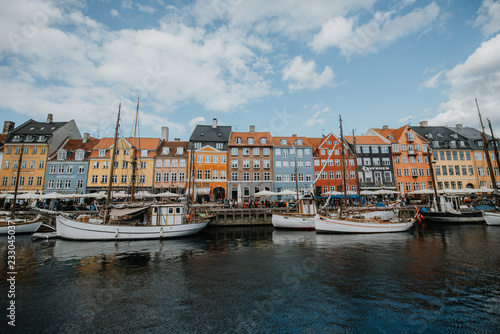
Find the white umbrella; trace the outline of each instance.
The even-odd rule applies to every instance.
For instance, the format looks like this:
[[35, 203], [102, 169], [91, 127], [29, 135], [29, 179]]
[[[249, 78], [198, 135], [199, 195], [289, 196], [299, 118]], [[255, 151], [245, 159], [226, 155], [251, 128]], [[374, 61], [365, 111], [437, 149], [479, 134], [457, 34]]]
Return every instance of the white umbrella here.
[[260, 197], [271, 196], [277, 195], [277, 193], [276, 192], [272, 192], [267, 190], [262, 190], [264, 191], [260, 191], [254, 194], [254, 196]]
[[277, 193], [276, 195], [285, 196], [296, 195], [296, 192], [289, 190], [284, 190], [282, 191]]
[[166, 191], [168, 192], [158, 193], [160, 194], [154, 194], [154, 197], [179, 197], [182, 195], [170, 192]]
[[53, 193], [48, 193], [44, 194], [39, 197], [41, 199], [55, 199], [64, 197], [65, 195], [55, 192], [51, 192]]
[[40, 197], [41, 196], [35, 193], [31, 193], [27, 192], [29, 193], [25, 193], [17, 196], [17, 199], [36, 199]]
[[343, 195], [343, 193], [338, 191], [330, 191], [323, 193], [320, 195], [325, 196], [334, 196]]
[[375, 193], [374, 191], [364, 190], [360, 192], [360, 195], [374, 195]]
[[373, 193], [376, 195], [385, 195], [396, 194], [400, 193], [398, 191], [394, 191], [385, 189], [381, 189], [381, 190], [374, 191]]
[[434, 194], [434, 190], [428, 189], [423, 189], [419, 190], [416, 190], [412, 192], [408, 193], [411, 194]]

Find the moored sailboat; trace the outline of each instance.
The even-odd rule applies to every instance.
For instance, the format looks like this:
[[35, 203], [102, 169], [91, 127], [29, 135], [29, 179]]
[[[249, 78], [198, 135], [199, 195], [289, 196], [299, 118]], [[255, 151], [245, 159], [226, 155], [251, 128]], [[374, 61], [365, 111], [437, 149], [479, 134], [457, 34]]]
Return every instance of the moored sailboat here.
[[158, 239], [188, 236], [199, 232], [209, 223], [209, 219], [192, 217], [188, 208], [187, 211], [182, 203], [164, 204], [140, 204], [122, 208], [111, 208], [112, 179], [115, 163], [115, 156], [120, 116], [120, 105], [116, 126], [114, 141], [112, 148], [106, 207], [103, 219], [87, 219], [90, 217], [80, 217], [80, 219], [74, 219], [61, 214], [56, 217], [56, 232], [58, 237], [73, 240], [125, 240]]
[[495, 225], [500, 226], [500, 213], [498, 212], [482, 212], [482, 214], [487, 225]]
[[[317, 214], [315, 217], [315, 228], [317, 232], [334, 233], [376, 233], [403, 232], [409, 230], [413, 225], [415, 221], [412, 218], [407, 221], [391, 220], [382, 220], [362, 218], [346, 217], [348, 216], [343, 217], [340, 211], [338, 217], [329, 217]], [[344, 207], [347, 207], [347, 186], [345, 164], [345, 146], [342, 127], [342, 121], [340, 116], [341, 151], [342, 157], [341, 161], [343, 170]]]

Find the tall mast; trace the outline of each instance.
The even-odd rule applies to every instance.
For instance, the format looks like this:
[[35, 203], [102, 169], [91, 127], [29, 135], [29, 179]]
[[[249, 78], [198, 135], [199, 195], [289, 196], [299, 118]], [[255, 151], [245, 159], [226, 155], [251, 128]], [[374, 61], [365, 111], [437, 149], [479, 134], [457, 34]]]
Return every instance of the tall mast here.
[[356, 143], [356, 139], [355, 134], [353, 129], [353, 143], [354, 163], [356, 180], [356, 184], [357, 192], [358, 196], [360, 196], [360, 185], [358, 169], [357, 156]]
[[436, 201], [438, 200], [438, 197], [436, 183], [435, 176], [432, 159], [433, 156], [431, 150], [430, 145], [428, 145], [428, 153], [427, 151], [428, 157], [428, 162], [429, 164], [431, 177], [434, 190], [434, 193]]
[[14, 219], [15, 212], [15, 208], [17, 200], [17, 195], [19, 183], [20, 173], [24, 148], [24, 142], [21, 147], [21, 150], [18, 162], [18, 167], [16, 177], [15, 188], [14, 192], [13, 205], [11, 210], [12, 212], [12, 216]]
[[491, 134], [493, 141], [495, 155], [497, 164], [497, 168], [500, 168], [500, 161], [499, 163], [500, 156], [498, 151], [497, 142], [493, 132], [490, 120], [488, 118], [488, 122]]
[[346, 176], [345, 155], [344, 139], [342, 127], [342, 122], [341, 115], [339, 115], [340, 127], [341, 143], [341, 147], [342, 167], [343, 182], [344, 200], [344, 207], [347, 208], [347, 188], [346, 190], [347, 185]]
[[299, 215], [301, 212], [301, 207], [299, 201], [299, 190], [298, 181], [297, 162], [297, 153], [296, 149], [294, 145], [292, 145], [293, 151], [294, 149], [295, 163], [295, 175], [296, 191], [297, 200], [296, 202], [297, 208]]
[[[187, 202], [187, 213], [189, 213], [191, 199], [194, 197], [194, 179], [193, 181], [194, 175], [194, 142], [191, 148], [191, 153], [189, 159], [189, 172], [188, 181]], [[193, 193], [191, 196], [191, 190], [193, 187]]]
[[498, 189], [495, 178], [490, 155], [489, 156], [488, 144], [483, 123], [478, 104], [477, 97], [475, 100], [479, 116], [481, 126], [482, 130], [482, 139], [485, 153], [488, 166], [490, 173], [490, 175], [493, 186], [494, 189]]
[[134, 130], [134, 137], [132, 147], [132, 165], [131, 186], [131, 202], [134, 202], [135, 198], [135, 185], [136, 181], [137, 161], [137, 153], [136, 136], [137, 124], [138, 120], [139, 106], [139, 96], [138, 98], [135, 121]]
[[115, 132], [114, 142], [111, 155], [111, 160], [110, 173], [108, 181], [108, 189], [107, 194], [106, 207], [104, 219], [104, 224], [107, 224], [109, 220], [110, 207], [112, 188], [112, 180], [114, 172], [114, 167], [115, 157], [116, 147], [118, 135], [119, 124], [120, 118], [121, 105], [120, 103], [119, 107], [117, 120]]

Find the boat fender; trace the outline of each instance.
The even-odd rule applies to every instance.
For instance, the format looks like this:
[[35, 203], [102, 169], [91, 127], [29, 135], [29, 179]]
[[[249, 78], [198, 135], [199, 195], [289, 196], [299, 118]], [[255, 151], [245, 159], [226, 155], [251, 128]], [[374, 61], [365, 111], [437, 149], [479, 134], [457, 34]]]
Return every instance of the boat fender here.
[[117, 238], [119, 233], [118, 227], [115, 232], [115, 238]]
[[160, 237], [163, 237], [163, 229], [161, 226], [160, 231]]

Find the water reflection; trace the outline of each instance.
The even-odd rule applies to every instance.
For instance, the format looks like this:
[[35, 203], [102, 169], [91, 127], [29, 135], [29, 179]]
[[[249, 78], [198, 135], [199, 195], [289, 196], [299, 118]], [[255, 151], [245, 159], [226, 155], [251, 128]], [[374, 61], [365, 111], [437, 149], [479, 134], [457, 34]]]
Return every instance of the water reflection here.
[[[313, 231], [296, 231], [276, 230], [268, 226], [232, 228], [210, 228], [196, 236], [184, 239], [119, 242], [77, 242], [61, 240], [32, 241], [27, 237], [20, 237], [16, 244], [18, 252], [19, 326], [25, 332], [93, 332], [98, 328], [102, 331], [140, 332], [146, 329], [155, 332], [246, 332], [250, 333], [289, 332], [471, 332], [480, 331], [495, 332], [500, 325], [500, 227], [464, 226], [440, 227], [407, 233], [364, 235], [317, 234]], [[6, 263], [6, 240], [0, 240], [0, 263]], [[5, 290], [5, 270], [0, 289]]]

